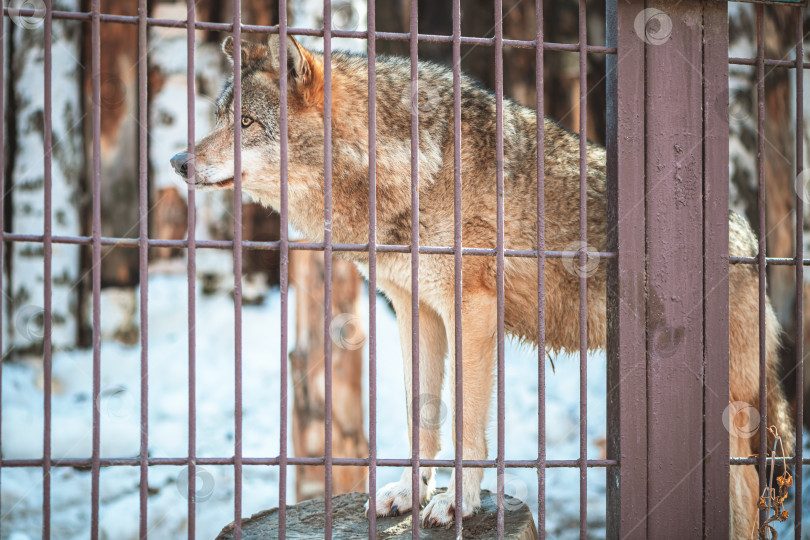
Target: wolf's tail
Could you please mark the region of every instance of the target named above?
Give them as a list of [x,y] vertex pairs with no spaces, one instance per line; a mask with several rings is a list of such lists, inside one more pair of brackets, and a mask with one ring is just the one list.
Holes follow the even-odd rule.
[[[781,438],[785,456],[789,457],[794,455],[795,439],[794,427],[791,418],[789,405],[784,392],[780,374],[779,350],[781,327],[771,307],[769,301],[766,310],[766,349],[767,375],[766,379],[767,391],[767,421],[768,427],[775,426],[777,431]],[[774,436],[769,432],[768,437],[768,452],[773,451]],[[777,456],[781,455],[780,449],[777,447]]]
[[[757,273],[751,265],[730,265],[729,271],[730,301],[730,363],[731,401],[740,401],[759,407],[759,343],[757,337],[759,325],[759,286]],[[766,352],[767,419],[759,424],[763,430],[774,426],[781,438],[786,456],[793,456],[795,434],[792,426],[789,406],[779,377],[780,369],[779,352],[782,329],[767,297],[765,310]],[[729,212],[729,255],[734,256],[756,257],[758,252],[757,237],[744,218],[733,212]],[[759,436],[751,436],[746,448],[738,448],[739,452],[749,451],[752,455],[759,451]],[[768,452],[773,452],[773,435],[768,432]]]

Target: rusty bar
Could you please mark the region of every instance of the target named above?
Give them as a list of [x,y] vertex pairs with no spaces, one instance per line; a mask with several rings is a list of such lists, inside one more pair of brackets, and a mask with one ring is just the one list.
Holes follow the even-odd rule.
[[367,7],[367,19],[368,39],[367,44],[368,66],[368,133],[369,155],[369,238],[368,252],[369,256],[368,274],[369,300],[368,372],[369,404],[368,410],[369,418],[369,467],[368,471],[369,515],[369,540],[377,539],[376,528],[376,479],[377,447],[376,424],[377,420],[376,387],[377,370],[376,339],[376,226],[376,36],[376,7],[375,0],[369,0]]
[[[764,58],[763,61],[766,66],[786,68],[795,68],[797,64],[795,60],[771,59]],[[738,65],[745,65],[756,66],[757,62],[757,58],[741,58],[733,57],[729,59],[729,64]],[[805,68],[810,67],[810,62],[799,62],[800,65]]]
[[[796,262],[795,257],[786,258],[774,257],[767,257],[766,255],[765,260],[767,265],[793,266]],[[734,256],[729,258],[729,264],[758,264],[759,260],[758,257],[748,257]],[[804,266],[810,265],[810,259],[802,259],[801,262]]]
[[537,214],[537,267],[538,285],[537,290],[538,320],[537,337],[538,359],[538,454],[537,463],[538,485],[538,534],[540,540],[545,539],[545,511],[546,449],[545,386],[545,364],[546,360],[545,343],[545,205],[544,190],[544,83],[543,14],[544,3],[540,0],[535,0],[536,28],[535,70],[536,82],[536,126]]
[[[139,240],[135,238],[123,238],[101,237],[101,245],[128,248],[139,248]],[[280,241],[256,241],[242,240],[243,249],[252,250],[280,250]],[[53,243],[84,245],[92,245],[92,237],[85,236],[53,235]],[[42,243],[43,235],[5,232],[4,239],[10,242],[19,242]],[[187,248],[188,240],[175,240],[149,239],[148,243],[149,247],[176,248]],[[211,240],[198,240],[195,248],[216,249],[233,249],[233,241]],[[324,246],[323,242],[296,242],[289,244],[289,250],[323,251]],[[374,247],[377,252],[396,253],[411,253],[410,245],[378,244]],[[352,244],[332,243],[333,251],[344,252],[348,251],[363,252],[368,251],[368,244]],[[423,246],[419,248],[419,254],[439,254],[450,255],[454,254],[454,247]],[[463,248],[462,254],[466,256],[497,256],[497,250],[485,248]],[[538,252],[534,250],[524,250],[504,249],[504,257],[537,258]],[[558,259],[576,257],[580,251],[545,251],[542,255],[546,258]],[[616,251],[588,251],[587,256],[602,259],[616,258]],[[781,258],[767,257],[768,264],[785,265],[794,265],[795,258]],[[731,257],[731,263],[756,264],[757,258]],[[804,265],[810,265],[810,259],[804,259]]]
[[100,39],[99,0],[92,0],[91,42],[92,72],[92,185],[92,286],[93,306],[92,315],[93,337],[92,395],[93,399],[92,426],[91,504],[91,540],[97,540],[99,536],[100,426],[101,335],[100,329],[101,247],[101,223],[100,212],[101,206],[100,151]]
[[[196,536],[196,367],[196,208],[195,204],[196,194],[192,181],[187,186],[187,223],[188,237],[187,270],[188,348],[188,446],[189,464],[187,470],[187,534],[189,540],[194,540]],[[189,22],[187,29],[187,146],[190,159],[188,163],[188,178],[195,179],[195,36],[194,21],[196,20],[195,1],[187,0],[187,18]],[[143,215],[142,220],[148,219]]]
[[463,345],[462,334],[463,328],[462,289],[463,255],[462,242],[462,213],[461,108],[461,49],[460,45],[461,31],[461,13],[460,0],[454,0],[452,5],[453,37],[452,53],[453,57],[453,98],[454,162],[454,349],[454,358],[450,359],[455,364],[454,398],[455,425],[454,444],[455,533],[457,538],[462,537],[463,531],[463,396]]
[[728,103],[728,21],[727,4],[720,2],[703,3],[703,124],[704,165],[703,169],[704,218],[703,222],[704,300],[704,356],[703,427],[704,447],[703,539],[725,538],[729,537],[729,434],[720,420],[729,403],[729,295],[728,234],[729,183],[728,178],[729,131],[728,114],[718,114],[716,103]]
[[607,4],[607,45],[618,46],[622,53],[606,58],[607,90],[607,240],[609,249],[619,253],[619,257],[607,260],[607,312],[614,315],[607,317],[607,457],[621,462],[621,466],[607,469],[607,513],[606,532],[608,538],[643,539],[647,534],[647,398],[645,334],[645,208],[639,202],[645,199],[644,182],[645,144],[644,121],[645,80],[643,69],[645,55],[644,43],[635,33],[634,20],[644,8],[644,0],[610,0]]
[[[759,493],[762,493],[766,485],[767,430],[768,425],[767,412],[767,358],[765,313],[766,303],[766,247],[767,243],[765,178],[764,171],[764,120],[765,116],[764,95],[764,40],[763,31],[764,17],[762,4],[757,4],[756,9],[757,69],[757,167],[758,189],[758,223],[757,227],[758,241],[758,295],[759,347],[759,408],[760,416],[758,469],[759,473]],[[767,516],[766,510],[759,510],[760,524]]]
[[580,481],[579,486],[580,520],[580,538],[584,540],[587,536],[587,360],[587,281],[587,151],[587,53],[585,49],[587,45],[587,17],[585,0],[579,0],[579,43],[580,47],[579,58],[579,142],[580,204],[579,213],[580,229],[579,268],[580,352],[580,386],[579,434],[580,452]]
[[234,540],[241,540],[242,480],[242,314],[242,194],[241,125],[241,0],[233,0],[233,34],[234,44],[233,67],[234,153],[234,238],[233,243],[234,267],[234,337],[235,347],[234,354],[235,366],[234,370],[235,384],[234,439]]
[[43,274],[44,288],[43,307],[44,311],[43,334],[43,397],[44,401],[43,444],[43,460],[42,471],[43,477],[42,526],[42,539],[49,539],[51,535],[51,477],[52,401],[52,337],[50,329],[52,328],[52,152],[53,148],[52,137],[52,0],[46,0],[43,31],[44,35],[44,122],[43,138],[44,160],[44,201],[43,248],[44,270]]
[[[758,457],[748,457],[744,458],[740,457],[730,457],[730,465],[734,466],[747,465],[756,465],[758,462]],[[789,456],[783,457],[777,457],[774,461],[774,458],[769,458],[768,461],[771,462],[778,462],[776,463],[793,461],[795,457]],[[806,465],[810,464],[810,458],[802,458],[802,464]]]
[[147,0],[139,0],[138,5],[139,24],[138,29],[138,68],[139,168],[139,227],[140,339],[141,354],[140,361],[140,439],[139,464],[140,468],[139,499],[140,510],[139,517],[139,538],[146,539],[148,532],[148,418],[148,205],[148,115],[147,82],[148,78],[147,63],[147,41],[148,31],[146,23],[147,11]]
[[332,313],[332,237],[333,220],[332,211],[332,93],[331,30],[332,20],[330,0],[324,0],[323,18],[324,22],[324,138],[324,337],[324,368],[326,380],[324,397],[325,407],[325,537],[328,540],[332,538],[332,459],[332,344],[330,328]]
[[[194,25],[197,30],[232,32],[233,24],[227,23],[201,22],[197,21]],[[92,18],[90,12],[75,12],[53,11],[53,19],[86,21]],[[107,14],[100,14],[100,20],[105,23],[128,24],[137,24],[139,17]],[[183,28],[187,26],[187,21],[177,20],[147,18],[148,26],[176,28]],[[276,26],[250,25],[242,25],[242,32],[249,33],[277,34],[278,30]],[[323,37],[323,29],[301,28],[292,27],[288,29],[288,35]],[[453,36],[426,34],[417,34],[419,42],[452,43]],[[364,31],[331,30],[332,37],[367,39],[368,33]],[[461,43],[465,45],[477,45],[494,46],[494,38],[474,37],[461,37]],[[411,33],[377,32],[375,37],[385,40],[409,41]],[[575,52],[579,50],[577,44],[571,44],[550,42],[544,45],[547,50]],[[520,40],[504,39],[503,44],[510,47],[523,48],[534,48],[536,43],[532,40]],[[604,54],[617,54],[616,47],[592,46],[587,47],[587,53]],[[33,9],[19,9],[14,12],[24,16],[31,16],[40,12]],[[766,60],[767,64],[781,65],[779,60]],[[8,8],[3,8],[4,14],[8,17]]]
[[654,25],[635,39],[645,39],[646,101],[645,113],[646,155],[646,219],[647,255],[647,430],[648,434],[647,535],[651,538],[694,538],[702,534],[703,497],[697,496],[703,489],[703,202],[703,77],[700,69],[703,59],[702,1],[690,0],[674,5],[663,0],[653,0],[645,5],[662,11],[673,26],[665,41],[656,38]]
[[420,462],[419,448],[420,434],[420,412],[419,319],[418,269],[419,261],[419,174],[418,89],[418,2],[410,2],[410,50],[411,130],[411,260],[411,305],[412,317],[411,340],[412,380],[412,408],[411,412],[412,442],[411,454],[412,464],[412,540],[419,540],[420,480],[419,476]]
[[[90,468],[92,462],[92,458],[65,458],[52,460],[52,467]],[[0,467],[41,467],[42,459],[0,459]],[[188,457],[165,457],[163,458],[148,458],[149,466],[175,466],[188,464]],[[100,465],[104,467],[117,466],[140,466],[140,458],[101,458]],[[288,464],[310,466],[323,466],[324,457],[288,457]],[[278,466],[280,461],[277,457],[245,457],[242,462],[247,465]],[[233,457],[197,457],[196,462],[201,465],[233,465],[234,461]],[[546,460],[546,468],[579,468],[579,459]],[[333,458],[334,466],[367,466],[369,462],[367,458]],[[393,459],[378,459],[377,464],[381,467],[405,467],[411,464],[411,458],[395,458]],[[496,460],[463,460],[462,467],[479,468],[497,468]],[[536,460],[504,460],[505,468],[536,468]],[[603,460],[588,460],[588,466],[592,468],[618,468],[619,464],[614,458]],[[454,459],[441,459],[425,460],[420,461],[424,466],[437,467],[454,467]],[[756,462],[755,458],[731,458],[732,465],[752,464]],[[804,463],[810,465],[810,458],[805,458]]]
[[803,468],[803,395],[804,322],[803,303],[804,280],[803,276],[804,238],[803,230],[804,216],[804,202],[802,195],[805,191],[803,159],[804,159],[803,90],[803,60],[804,56],[803,33],[804,11],[802,7],[796,7],[796,48],[795,52],[796,78],[796,130],[795,134],[796,150],[796,205],[795,212],[796,224],[795,251],[796,291],[795,307],[796,335],[795,340],[796,398],[795,409],[796,413],[795,428],[797,439],[795,446],[795,462],[794,472],[796,488],[794,492],[794,535],[796,540],[802,540],[802,530]]
[[[6,89],[5,70],[5,18],[0,25],[0,109],[5,117],[5,93]],[[5,261],[4,203],[0,197],[0,291],[5,291],[4,277]],[[5,160],[5,121],[0,127],[0,187],[6,195]],[[2,362],[4,358],[3,337],[4,332],[0,331],[0,434],[2,433],[2,389],[3,375]],[[3,316],[6,309],[6,297],[0,293],[0,329],[3,329]],[[0,488],[2,488],[2,465],[0,461]],[[0,456],[2,456],[2,434],[0,436]],[[2,512],[2,504],[0,500],[0,516]],[[2,533],[2,523],[0,523],[0,533]]]
[[497,508],[496,522],[498,538],[504,538],[504,463],[505,447],[505,375],[504,352],[505,342],[504,319],[504,199],[504,177],[503,110],[503,15],[502,0],[495,0],[495,84],[496,106],[496,224],[497,231],[496,242],[497,255],[496,260],[497,324],[497,356],[496,360],[497,382]]
[[[280,288],[280,349],[279,353],[280,371],[280,409],[279,484],[279,522],[278,537],[282,540],[286,539],[286,491],[288,456],[288,298],[289,272],[288,204],[288,77],[284,74],[279,77],[280,97],[280,250],[279,264]],[[287,9],[286,0],[279,0],[279,59],[287,59]],[[281,64],[278,71],[282,73]]]

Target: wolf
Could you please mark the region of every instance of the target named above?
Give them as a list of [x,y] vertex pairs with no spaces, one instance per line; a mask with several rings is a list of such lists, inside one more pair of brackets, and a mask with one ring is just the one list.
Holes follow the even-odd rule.
[[[216,104],[216,127],[196,145],[191,178],[186,151],[172,157],[171,164],[188,183],[201,190],[226,189],[234,185],[234,123],[241,123],[241,189],[258,202],[277,211],[280,207],[280,76],[288,77],[288,209],[291,223],[313,241],[324,241],[324,55],[303,48],[293,37],[287,37],[287,58],[279,59],[279,37],[273,34],[266,43],[241,43],[237,52],[232,37],[222,47],[228,58],[241,54],[241,111],[233,110],[233,78],[228,81]],[[368,66],[367,57],[335,51],[332,55],[332,235],[335,243],[366,244],[369,227]],[[377,243],[407,245],[411,243],[410,61],[401,57],[377,57],[376,197]],[[497,326],[496,259],[488,256],[464,256],[462,266],[463,459],[487,459],[486,431],[493,388]],[[418,101],[430,111],[419,115],[419,246],[452,246],[454,238],[453,74],[446,67],[419,61]],[[465,247],[496,248],[496,102],[494,96],[465,75],[461,78],[462,235]],[[504,248],[533,251],[537,243],[536,112],[505,98],[503,102]],[[424,254],[419,259],[419,391],[421,396],[440,396],[446,357],[454,358],[454,261],[448,255]],[[545,248],[564,251],[579,245],[579,137],[545,118]],[[730,401],[758,405],[758,284],[756,270],[750,265],[730,265]],[[552,351],[579,351],[579,276],[558,259],[545,261],[545,344]],[[532,344],[537,342],[538,313],[536,260],[509,256],[504,262],[504,321],[506,332]],[[411,412],[411,261],[408,253],[377,253],[377,286],[393,305],[399,325],[408,408]],[[606,251],[606,152],[601,146],[587,143],[587,240],[598,251]],[[793,438],[787,403],[776,374],[780,328],[769,303],[765,308],[767,320],[768,412],[784,439],[786,453],[792,456]],[[758,477],[754,466],[731,467],[731,525],[736,535],[748,535],[757,519]],[[606,338],[606,272],[603,263],[587,279],[587,348],[604,348]],[[418,497],[424,526],[446,526],[454,520],[454,480],[445,493],[434,494],[433,469],[423,467]],[[374,512],[381,516],[410,511],[412,502],[411,471],[405,470],[400,480],[378,490]],[[729,255],[754,257],[758,251],[756,237],[742,217],[729,215]],[[432,460],[439,450],[439,407],[422,410],[419,455]],[[480,507],[481,468],[463,468],[462,515],[467,518]],[[731,435],[731,456],[748,456],[757,451],[757,438]],[[368,272],[367,252],[340,252],[364,272]],[[454,362],[449,362],[449,377],[454,380]]]

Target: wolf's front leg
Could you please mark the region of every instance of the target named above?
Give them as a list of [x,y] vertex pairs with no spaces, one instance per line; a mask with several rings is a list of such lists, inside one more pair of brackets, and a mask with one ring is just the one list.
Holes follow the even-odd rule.
[[[486,429],[494,379],[493,373],[497,320],[497,315],[494,307],[496,300],[488,295],[476,295],[465,291],[462,310],[463,314],[462,328],[463,446],[463,460],[482,460],[487,458]],[[456,491],[455,493],[455,471],[446,493],[435,495],[424,509],[422,519],[423,526],[446,526],[454,521]],[[483,468],[464,468],[462,474],[462,514],[466,519],[481,507],[480,486],[483,474]],[[446,325],[450,345],[451,387],[455,389],[454,325],[452,314],[448,314]],[[457,416],[454,409],[453,424],[454,435]],[[452,403],[455,409],[455,395]]]
[[[441,393],[444,369],[444,361],[447,351],[446,334],[442,320],[435,311],[426,306],[421,306],[419,313],[419,349],[420,363],[419,380],[420,386],[419,409],[419,454],[421,459],[434,459],[440,449]],[[404,366],[408,427],[408,432],[412,448],[412,383],[411,322],[410,295],[400,294],[392,294],[386,290],[391,298],[397,315]],[[378,516],[396,515],[412,510],[412,468],[406,468],[399,481],[388,484],[376,492],[376,512]],[[420,506],[430,498],[434,487],[433,468],[423,466],[420,470],[420,492],[418,500]],[[370,507],[367,501],[365,509],[367,515]]]

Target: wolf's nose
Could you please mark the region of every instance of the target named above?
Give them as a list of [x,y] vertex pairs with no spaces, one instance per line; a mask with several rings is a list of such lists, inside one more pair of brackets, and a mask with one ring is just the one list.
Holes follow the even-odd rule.
[[176,173],[183,177],[183,178],[187,178],[188,174],[188,163],[189,159],[187,153],[183,152],[184,153],[177,153],[171,158],[170,162]]

